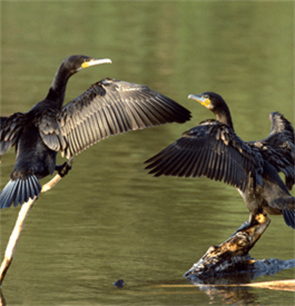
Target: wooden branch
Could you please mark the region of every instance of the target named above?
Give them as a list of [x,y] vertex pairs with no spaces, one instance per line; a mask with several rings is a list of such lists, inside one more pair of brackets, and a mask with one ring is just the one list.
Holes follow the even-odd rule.
[[261,214],[262,215],[257,215],[257,224],[250,227],[245,227],[243,226],[227,240],[218,246],[211,246],[198,262],[193,265],[184,275],[190,279],[202,278],[203,279],[225,275],[233,274],[240,270],[247,271],[253,271],[253,268],[256,261],[250,257],[249,252],[260,238],[270,223],[270,219]]
[[2,262],[0,269],[0,284],[1,286],[3,280],[10,265],[12,261],[16,246],[22,230],[24,226],[24,222],[29,211],[36,199],[36,197],[33,199],[31,199],[27,202],[23,204],[19,213],[18,218],[15,225],[11,235],[5,252],[4,259]]
[[295,292],[295,279],[290,279],[292,280],[278,280],[262,282],[249,283],[241,284],[188,284],[182,285],[168,284],[151,286],[151,287],[172,288],[186,288],[199,287],[197,286],[204,288],[224,288],[228,289],[230,287],[248,287],[265,288],[273,290],[279,290],[286,291]]
[[[30,200],[22,205],[15,225],[9,240],[2,263],[0,269],[0,286],[1,286],[5,276],[12,261],[14,254],[21,232],[24,227],[24,223],[27,216],[34,203],[37,199],[37,196],[32,199],[28,199]],[[60,181],[62,177],[58,173],[49,182],[42,186],[41,194],[48,191],[52,188]],[[67,162],[68,166],[71,166],[74,160],[72,158]]]

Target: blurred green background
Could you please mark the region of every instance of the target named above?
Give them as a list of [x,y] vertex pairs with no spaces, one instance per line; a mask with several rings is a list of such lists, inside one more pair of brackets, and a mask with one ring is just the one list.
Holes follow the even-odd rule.
[[[8,304],[13,305],[196,305],[239,303],[291,305],[294,301],[294,294],[276,292],[253,289],[230,291],[205,292],[196,288],[167,290],[154,288],[149,286],[183,280],[182,274],[205,253],[209,246],[223,242],[248,218],[248,211],[238,192],[232,187],[205,178],[191,179],[168,177],[155,178],[147,174],[143,162],[180,137],[182,133],[205,119],[215,117],[207,109],[187,97],[190,93],[198,94],[209,90],[221,94],[229,105],[237,134],[244,140],[258,140],[266,137],[270,131],[269,112],[281,111],[294,125],[294,3],[289,1],[49,1],[1,1],[1,116],[27,111],[36,103],[45,97],[58,67],[63,59],[72,54],[82,54],[95,57],[112,59],[113,65],[103,65],[80,72],[69,80],[66,101],[76,98],[93,83],[107,77],[146,85],[171,98],[192,111],[193,119],[183,125],[173,124],[112,137],[97,144],[78,156],[69,175],[48,193],[41,196],[30,213],[16,250],[15,257],[4,282],[2,291]],[[273,216],[271,225],[251,253],[254,258],[294,259],[294,231],[286,226],[281,216]],[[20,207],[1,210],[1,258]],[[1,170],[1,189],[6,185],[13,167],[15,155],[13,149],[2,157]],[[294,277],[294,270],[290,269],[258,280],[286,279]],[[127,285],[120,291],[111,284],[122,277]]]

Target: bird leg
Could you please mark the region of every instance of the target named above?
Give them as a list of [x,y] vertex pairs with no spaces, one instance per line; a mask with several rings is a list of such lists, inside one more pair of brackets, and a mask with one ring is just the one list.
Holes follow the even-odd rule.
[[268,216],[262,213],[258,214],[253,215],[255,214],[250,213],[249,220],[242,224],[233,234],[230,238],[234,236],[237,232],[241,231],[245,231],[249,229],[258,225],[262,225],[264,223],[268,220],[271,220],[267,217]]
[[72,166],[71,166],[73,162],[74,159],[72,158],[67,162],[65,162],[61,165],[57,165],[55,166],[55,170],[57,171],[61,178],[62,177],[63,177],[68,174],[69,170],[71,170]]
[[224,244],[228,243],[230,241],[232,245],[235,240],[239,245],[243,245],[237,239],[241,234],[241,237],[246,235],[249,242],[243,246],[243,251],[246,255],[249,251],[254,245],[258,240],[264,232],[270,223],[271,221],[266,215],[262,214],[258,214],[254,216],[251,213],[250,216],[249,221],[246,222],[235,231],[231,236]]

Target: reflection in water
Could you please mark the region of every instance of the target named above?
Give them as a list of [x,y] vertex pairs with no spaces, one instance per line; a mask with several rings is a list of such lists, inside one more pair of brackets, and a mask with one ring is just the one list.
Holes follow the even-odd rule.
[[201,285],[200,289],[202,290],[209,296],[210,300],[209,304],[213,304],[220,305],[220,302],[225,305],[233,305],[231,304],[240,305],[260,305],[260,303],[257,303],[257,296],[255,293],[251,292],[246,288],[242,287],[224,287],[220,288],[216,287],[202,287]]
[[289,291],[295,293],[295,280],[287,281],[281,281],[250,283],[248,278],[230,277],[232,278],[215,279],[207,282],[199,281],[194,281],[194,285],[198,286],[200,290],[204,291],[210,298],[211,304],[218,303],[221,301],[225,304],[245,305],[254,304],[261,304],[257,302],[258,296],[255,291],[251,290],[251,287],[264,288],[275,290]]
[[218,278],[205,281],[196,281],[191,285],[186,284],[182,281],[163,281],[158,284],[150,284],[150,287],[154,288],[158,288],[157,294],[198,295],[200,290],[206,294],[209,298],[209,304],[224,305],[230,304],[239,305],[261,305],[259,301],[259,289],[267,289],[267,295],[271,295],[271,290],[278,290],[283,291],[288,294],[294,295],[295,289],[295,280],[289,280],[262,282],[251,283],[247,278],[239,277],[238,275],[218,279]]

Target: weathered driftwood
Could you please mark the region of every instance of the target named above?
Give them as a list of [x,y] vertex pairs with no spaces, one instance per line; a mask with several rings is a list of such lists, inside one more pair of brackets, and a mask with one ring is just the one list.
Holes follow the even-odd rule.
[[[35,198],[30,200],[22,205],[16,222],[8,243],[2,263],[0,269],[0,286],[1,286],[5,276],[12,261],[15,251],[21,232],[24,227],[24,223],[27,216],[34,203],[37,199],[37,197],[33,197]],[[62,177],[58,174],[56,174],[53,179],[44,185],[42,187],[41,193],[47,192],[52,188],[60,181]],[[70,159],[67,163],[69,170],[73,162],[73,159]]]
[[240,282],[246,282],[261,275],[272,275],[283,269],[295,267],[295,259],[284,261],[276,259],[260,260],[253,259],[249,254],[250,249],[255,245],[270,223],[270,219],[263,215],[259,215],[257,218],[257,224],[249,228],[240,229],[236,232],[225,242],[218,246],[211,246],[199,261],[192,266],[184,275],[186,277],[191,281],[195,283],[218,283],[218,281],[224,282],[225,278],[227,283],[230,283],[230,277],[236,283],[238,274]]

